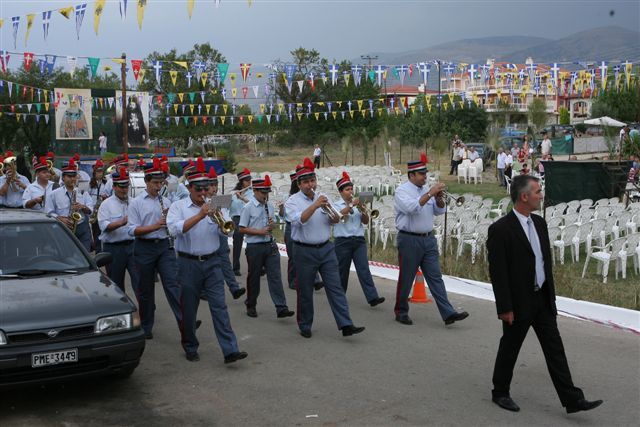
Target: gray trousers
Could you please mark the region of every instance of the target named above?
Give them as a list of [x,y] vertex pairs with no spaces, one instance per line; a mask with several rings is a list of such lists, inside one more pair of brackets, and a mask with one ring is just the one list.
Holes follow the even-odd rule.
[[224,279],[229,290],[232,294],[240,288],[235,276],[229,256],[230,255],[230,251],[227,237],[219,236],[219,248],[217,254]]
[[345,292],[347,290],[351,263],[353,259],[355,266],[357,275],[364,294],[367,301],[371,302],[379,297],[369,267],[367,255],[367,250],[365,238],[360,236],[354,236],[350,237],[336,237],[334,242],[336,255],[338,259],[341,284]]
[[214,256],[207,260],[201,261],[178,257],[178,277],[182,290],[182,313],[183,317],[182,338],[182,345],[186,353],[194,353],[198,350],[199,342],[196,336],[196,327],[197,313],[200,300],[200,295],[204,290],[209,307],[217,340],[224,356],[231,354],[238,351],[237,339],[231,327],[230,320],[225,300],[224,287],[218,256]]
[[[294,254],[295,246],[293,241],[291,238],[291,226],[290,222],[286,222],[285,228],[284,239],[287,251],[288,259],[287,266],[287,270],[288,286],[292,289],[296,289],[297,285],[297,281],[296,272],[293,252]],[[317,273],[314,280],[314,284],[322,283],[322,279],[319,273]]]
[[234,272],[240,272],[240,258],[242,251],[242,247],[244,238],[244,234],[239,231],[239,224],[240,216],[233,216],[232,219],[235,225],[235,229],[233,233],[233,246],[232,263]]
[[332,241],[321,246],[311,247],[294,242],[294,261],[298,283],[297,292],[298,297],[297,314],[298,327],[302,331],[310,331],[312,326],[314,313],[313,302],[314,283],[315,275],[319,272],[325,285],[326,296],[339,329],[353,324],[349,314],[348,303],[338,275],[338,263]]
[[131,279],[132,288],[135,290],[139,288],[139,272],[134,261],[134,241],[132,240],[127,244],[121,244],[119,241],[118,244],[106,243],[102,243],[102,250],[111,254],[113,259],[111,263],[106,266],[107,276],[114,281],[121,290],[125,291],[125,272],[128,272]]
[[397,284],[396,301],[394,309],[396,316],[402,318],[408,316],[409,307],[408,298],[419,266],[421,269],[425,280],[434,299],[443,320],[456,313],[448,299],[439,264],[436,236],[423,237],[399,233],[397,239],[400,271]]
[[248,243],[245,252],[248,265],[247,288],[247,297],[245,301],[246,308],[255,308],[257,303],[257,299],[260,293],[261,272],[263,267],[266,271],[269,293],[278,313],[288,309],[282,283],[279,252],[274,251],[274,246],[270,243]]

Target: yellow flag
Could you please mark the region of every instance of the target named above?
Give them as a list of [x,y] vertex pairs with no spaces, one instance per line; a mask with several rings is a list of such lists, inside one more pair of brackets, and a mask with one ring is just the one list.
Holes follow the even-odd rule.
[[188,69],[188,65],[186,61],[173,61],[175,64],[180,66],[184,68],[184,69]]
[[137,22],[138,20],[139,29],[142,29],[142,25],[144,17],[144,12],[147,4],[147,0],[138,0],[137,5]]
[[316,120],[319,120],[319,114],[321,114],[317,112],[313,114],[315,115],[314,116]]
[[125,64],[126,62],[127,61],[121,58],[111,58],[112,61],[119,64]]
[[337,115],[337,112],[333,111],[332,114],[333,119],[335,120]]
[[105,1],[106,0],[96,0],[94,4],[94,30],[96,34],[97,35],[98,35],[100,23],[100,19],[104,9]]
[[247,115],[250,124],[252,123],[254,115],[253,117],[253,115],[249,115],[248,117]]
[[360,110],[361,113],[363,118],[367,117],[366,116],[366,114],[367,110]]
[[303,109],[303,105],[302,103],[298,103],[296,104],[297,108],[301,109],[302,107]]
[[263,77],[263,73],[256,73],[256,78],[261,78]]
[[338,101],[336,102],[339,108],[343,107],[342,106],[342,101]]
[[194,125],[197,125],[198,120],[198,116],[194,116],[193,119]]
[[235,98],[237,97],[237,88],[233,87],[231,91],[232,93],[232,97]]
[[211,105],[210,104],[206,104],[205,106],[206,110],[206,114],[209,115],[210,113],[210,109]]
[[349,111],[350,116],[353,120],[354,115],[354,111],[352,109],[351,111]]
[[171,81],[174,87],[176,85],[177,77],[178,72],[174,70],[173,70],[169,71],[170,76],[171,80]]
[[284,104],[279,102],[278,107],[279,114],[282,114],[284,111]]
[[228,104],[224,104],[222,105],[224,114],[225,116],[227,113],[228,108]]
[[427,107],[429,112],[431,112],[432,108],[431,104],[428,104]]
[[28,14],[27,16],[26,14],[27,21],[27,25],[25,35],[25,46],[27,43],[27,41],[30,34],[31,29],[33,25],[33,22],[35,18],[35,14]]
[[226,116],[220,116],[220,120],[222,125],[224,125],[225,124]]
[[194,110],[194,106],[195,108],[194,104],[189,104],[190,112],[193,116]]
[[21,113],[16,113],[16,121],[19,122],[21,117]]
[[411,105],[410,108],[411,112],[414,113],[415,113],[415,105]]
[[189,19],[191,19],[194,6],[194,4],[195,0],[187,0],[187,8]]
[[259,106],[259,110],[261,114],[264,114],[266,106],[264,105],[266,104],[260,104]]
[[51,105],[47,102],[45,103],[44,104],[46,113],[47,112],[49,111],[49,105]]
[[179,106],[178,104],[174,104],[173,106],[174,110],[174,113],[177,114]]
[[103,68],[104,71],[107,72],[105,71],[110,71],[112,70],[111,66],[105,65]]
[[359,110],[362,110],[363,100],[357,100],[357,105]]
[[349,86],[350,76],[350,74],[344,74],[345,86]]
[[138,81],[141,82],[142,82],[146,73],[146,69],[140,68],[138,76],[139,76]]
[[204,86],[205,88],[208,77],[208,73],[207,72],[203,72],[201,75],[201,81],[203,88]]
[[178,93],[177,95],[181,103],[183,102],[184,93]]
[[58,9],[58,12],[67,19],[69,19],[72,12],[73,12],[74,8],[73,6],[69,6],[67,7]]
[[302,113],[296,113],[296,114],[298,121],[301,121],[302,115]]
[[323,106],[326,104],[323,102],[317,102],[315,103],[319,106]]
[[4,19],[0,19],[0,29],[1,29],[4,23]]

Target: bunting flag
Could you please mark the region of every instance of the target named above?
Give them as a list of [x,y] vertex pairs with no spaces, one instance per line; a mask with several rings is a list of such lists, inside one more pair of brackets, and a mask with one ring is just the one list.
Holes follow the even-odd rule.
[[553,63],[550,69],[550,70],[552,73],[552,80],[553,86],[557,88],[559,80],[558,79],[558,73],[560,69],[557,63]]
[[606,90],[607,76],[607,62],[605,61],[601,61],[601,63],[599,67],[598,67],[600,71],[601,83],[602,90]]
[[363,68],[362,66],[358,65],[352,65],[351,68],[355,86],[359,86],[361,81],[361,75]]
[[295,64],[286,64],[285,66],[285,70],[286,80],[290,82],[292,81],[295,73],[296,73],[297,69],[297,65]]
[[77,57],[73,56],[67,56],[67,61],[70,71],[71,76],[73,77],[77,64]]
[[396,66],[395,69],[397,72],[402,86],[404,85],[404,81],[406,73],[408,69],[409,68],[405,65],[398,65],[400,66]]
[[0,29],[1,29],[4,23],[4,19],[1,19],[0,17]]
[[208,73],[206,72],[202,72],[200,78],[198,79],[201,83],[202,87],[206,87],[206,85],[208,77]]
[[246,82],[249,73],[250,67],[251,69],[251,64],[247,63],[241,63],[240,65],[241,75],[243,79],[244,82]]
[[178,72],[174,70],[173,70],[169,71],[169,72],[172,84],[175,87],[177,79],[177,76]]
[[98,35],[99,31],[100,21],[104,8],[105,4],[105,0],[95,0],[94,9],[94,30],[96,35]]
[[24,55],[24,68],[28,73],[33,62],[34,56],[34,54],[29,52],[25,52]]
[[[3,73],[6,73],[10,57],[10,54],[5,50],[0,50],[0,66],[2,70]],[[1,80],[0,83],[2,82]]]
[[190,19],[192,18],[192,14],[195,0],[187,0],[187,10],[189,18]]
[[375,71],[377,79],[377,85],[381,87],[383,83],[382,82],[382,81],[385,76],[385,67],[381,65],[377,65],[375,68]]
[[55,64],[57,57],[56,55],[45,55],[45,61],[44,61],[47,73],[51,74],[53,73]]
[[67,7],[58,9],[57,11],[64,17],[67,19],[70,19],[70,17],[74,9],[74,7],[73,6],[69,6]]
[[333,64],[329,66],[329,72],[331,76],[332,87],[333,85],[334,87],[337,81],[338,66],[334,64]]
[[422,62],[417,64],[417,67],[419,71],[423,78],[423,83],[426,90],[428,78],[430,70],[430,66],[427,62]]
[[126,20],[127,4],[127,0],[119,0],[119,9],[121,18],[124,22]]
[[100,60],[100,58],[94,57],[90,57],[88,58],[87,58],[89,65],[92,77],[93,79],[94,77],[95,79]]
[[137,82],[139,77],[141,65],[143,61],[141,60],[131,60],[132,71],[135,79]]
[[159,85],[161,81],[161,75],[162,61],[158,60],[157,60],[153,62],[153,67],[155,71],[155,77],[158,84]]
[[76,27],[77,37],[79,41],[80,35],[80,30],[86,10],[87,3],[82,3],[84,4],[76,5],[75,9]]
[[219,85],[223,84],[226,78],[229,66],[229,64],[227,63],[218,63],[216,66],[217,72],[219,73],[219,77],[218,84]]
[[42,12],[42,18],[43,32],[45,42],[47,40],[50,22],[52,12],[51,10],[49,11]]
[[623,70],[625,74],[625,83],[627,88],[629,87],[630,83],[631,76],[632,70],[632,65],[634,65],[627,60],[625,62],[620,65],[624,66]]
[[27,21],[27,25],[25,35],[25,47],[27,44],[28,40],[33,24],[35,18],[35,14],[28,14],[26,15]]
[[20,20],[20,16],[14,16],[16,17],[12,17],[13,35],[14,44],[14,48],[18,47],[17,46],[17,34],[19,26]]
[[147,4],[147,0],[138,0],[137,3],[137,19],[139,28],[141,31],[144,17],[144,12]]

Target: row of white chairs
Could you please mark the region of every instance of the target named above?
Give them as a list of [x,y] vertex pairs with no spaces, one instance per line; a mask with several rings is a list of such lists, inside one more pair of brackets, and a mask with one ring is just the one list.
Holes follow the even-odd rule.
[[636,275],[640,274],[640,233],[634,233],[614,239],[607,244],[600,246],[592,246],[587,253],[585,262],[582,273],[582,278],[584,278],[591,258],[597,261],[597,273],[602,275],[603,279],[603,283],[607,283],[609,268],[611,262],[615,259],[615,278],[618,279],[618,273],[621,272],[623,279],[626,279],[627,262],[629,257],[633,259],[633,270]]
[[458,166],[457,171],[457,180],[459,184],[461,179],[463,179],[465,183],[470,183],[472,180],[476,185],[479,180],[482,184],[482,173],[484,170],[483,160],[479,158],[473,161],[468,159],[464,159]]

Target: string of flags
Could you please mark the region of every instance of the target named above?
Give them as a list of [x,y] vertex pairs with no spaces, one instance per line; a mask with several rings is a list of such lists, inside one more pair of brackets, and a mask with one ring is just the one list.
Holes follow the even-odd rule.
[[[14,48],[18,47],[17,46],[18,35],[22,27],[24,27],[24,44],[27,46],[31,30],[39,17],[42,27],[44,40],[46,41],[52,24],[52,15],[56,17],[59,15],[66,20],[74,22],[77,38],[80,39],[80,34],[85,15],[89,6],[88,1],[76,4],[72,4],[64,7],[51,9],[39,12],[22,15],[14,16],[10,18],[0,17],[0,30],[2,29],[6,20],[7,26],[11,22],[11,30]],[[145,11],[148,5],[148,0],[118,0],[118,10],[122,21],[126,21],[128,5],[130,3],[135,3],[136,11],[136,16],[139,29],[142,30]],[[93,21],[93,28],[96,35],[98,36],[101,19],[107,5],[106,0],[94,0],[92,9]],[[195,0],[186,0],[188,18],[191,19],[195,5]],[[220,6],[222,0],[214,0],[215,9]],[[247,0],[249,8],[252,6],[252,0]],[[163,2],[163,7],[167,5],[167,2]]]

